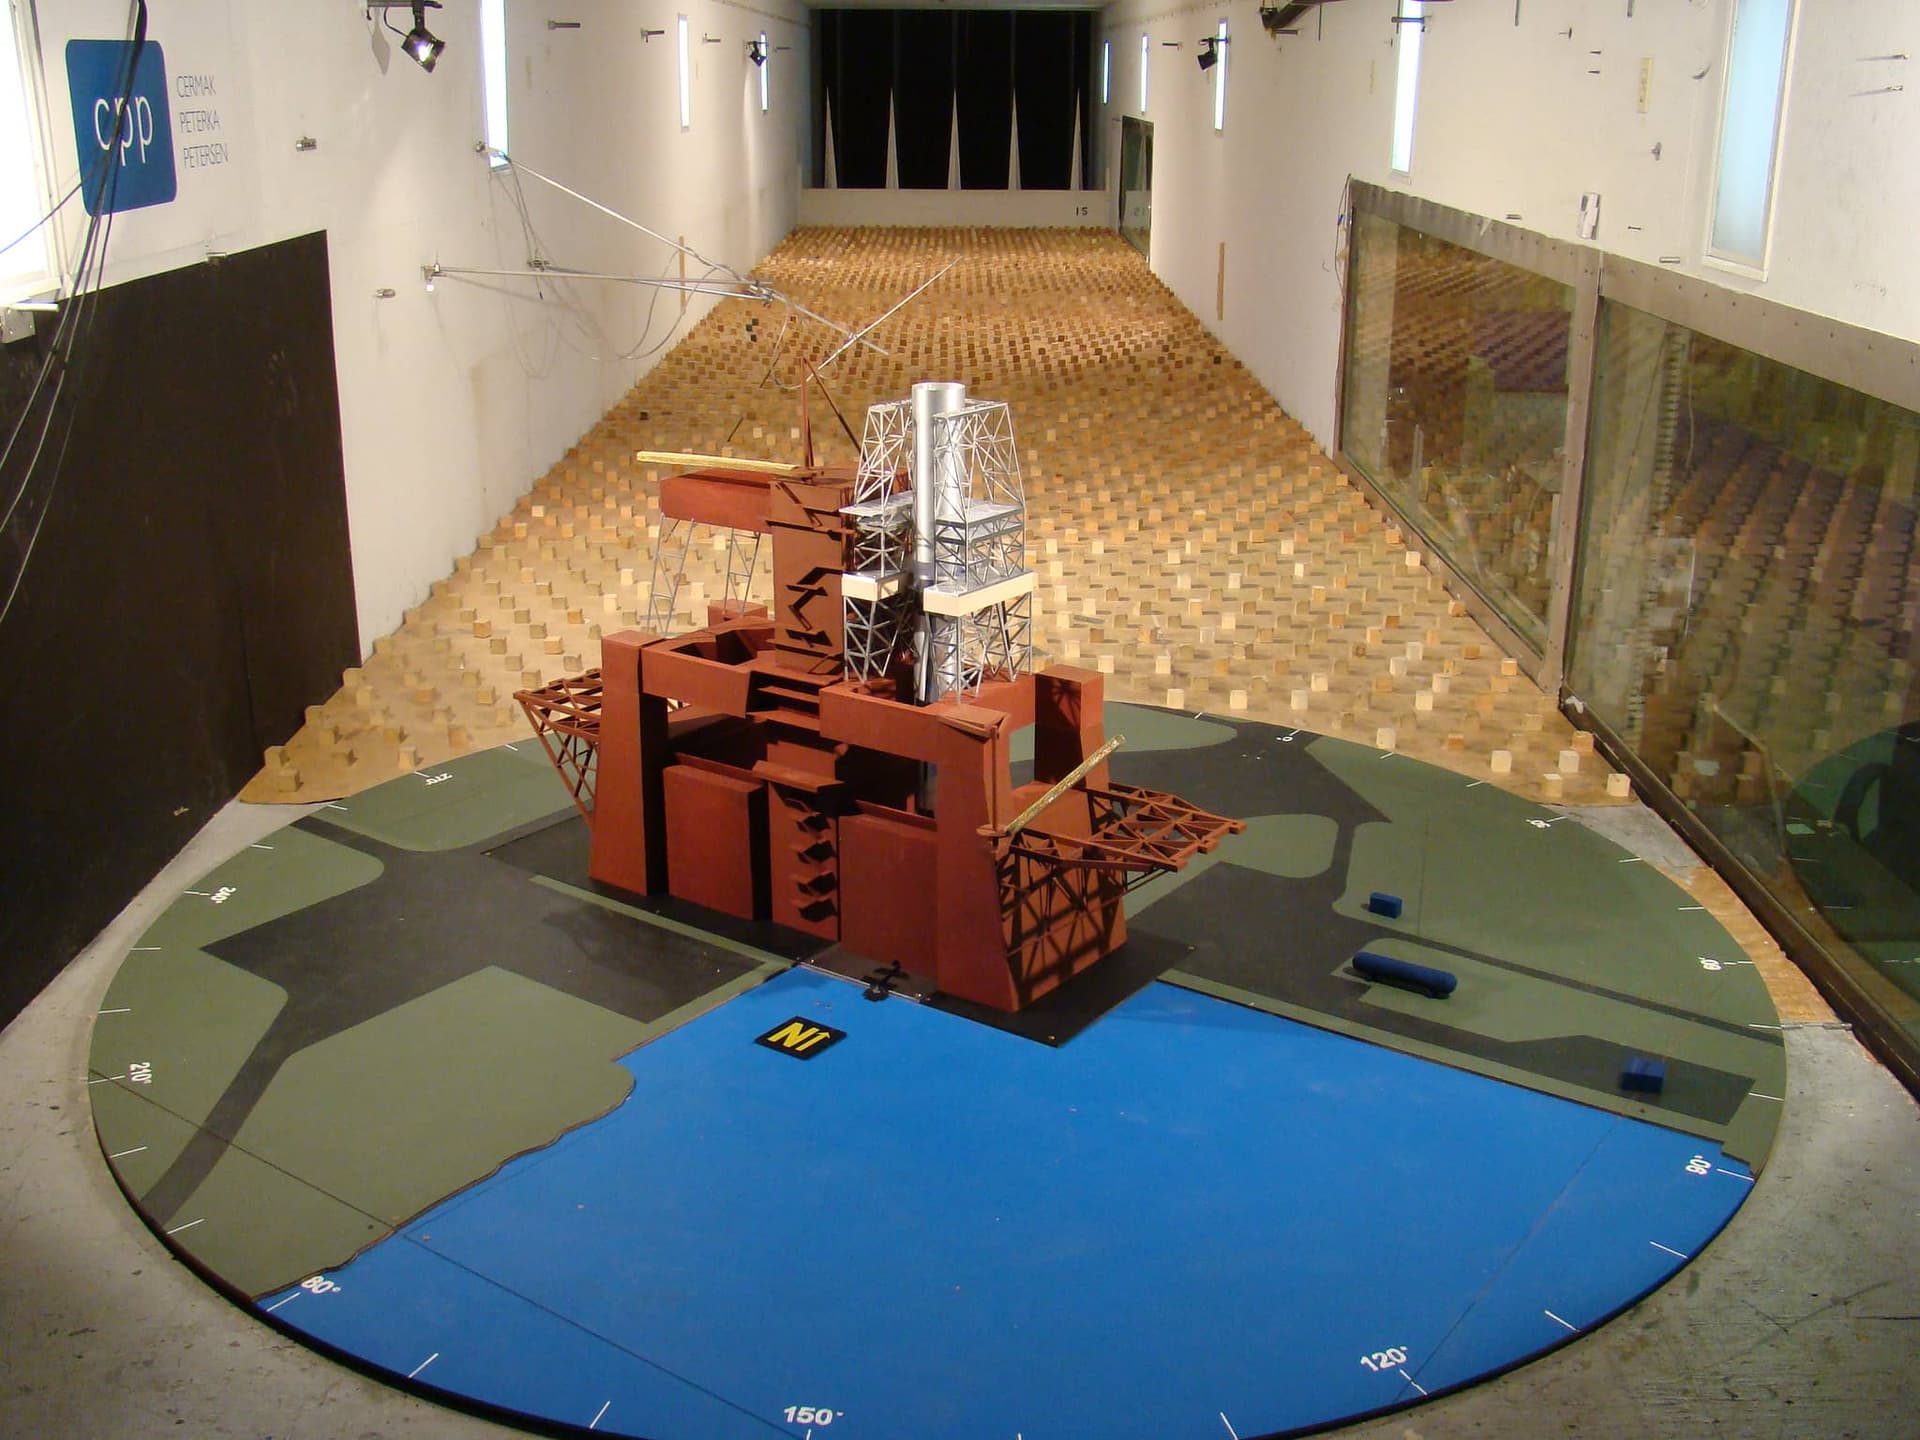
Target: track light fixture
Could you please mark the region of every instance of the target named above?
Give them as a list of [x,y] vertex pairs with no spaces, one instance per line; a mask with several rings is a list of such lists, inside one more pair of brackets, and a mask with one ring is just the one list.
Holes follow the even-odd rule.
[[1216,47],[1230,42],[1227,37],[1215,35],[1202,37],[1199,42],[1202,47],[1196,57],[1199,67],[1203,72],[1210,70],[1217,64],[1220,57]]
[[423,6],[417,4],[414,8],[415,21],[414,26],[403,41],[403,50],[425,70],[431,73],[446,43],[434,36],[425,28]]
[[[442,8],[440,0],[367,0],[366,13],[370,20],[374,11],[379,9],[382,21],[394,34],[402,36],[401,49],[426,71],[431,73],[445,47],[445,42],[432,34],[426,27],[424,11],[428,8]],[[411,10],[413,24],[409,31],[403,33],[389,18],[390,11],[396,8]]]
[[767,59],[767,47],[764,39],[756,39],[747,42],[747,50],[748,58],[757,66],[764,66]]

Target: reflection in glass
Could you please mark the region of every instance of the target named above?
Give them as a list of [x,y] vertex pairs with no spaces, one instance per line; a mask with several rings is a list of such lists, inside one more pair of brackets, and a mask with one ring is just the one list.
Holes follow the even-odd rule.
[[1912,638],[1920,587],[1913,542],[1920,415],[1628,307],[1609,302],[1602,307],[1569,687],[1833,950],[1857,952],[1911,995],[1920,995],[1920,697],[1914,681]]
[[1152,166],[1152,123],[1128,116],[1122,118],[1121,174],[1119,191],[1121,235],[1145,257],[1150,258]]
[[1403,512],[1425,540],[1535,648],[1544,648],[1551,581],[1550,552],[1564,456],[1571,287],[1363,212],[1355,222],[1342,436],[1345,455]]

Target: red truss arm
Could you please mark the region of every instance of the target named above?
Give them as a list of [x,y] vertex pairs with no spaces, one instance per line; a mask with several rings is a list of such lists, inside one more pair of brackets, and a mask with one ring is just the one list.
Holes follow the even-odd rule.
[[595,669],[575,678],[563,679],[536,690],[516,692],[514,698],[522,705],[535,732],[583,816],[591,823],[596,756],[599,742],[602,689],[601,670]]
[[1094,832],[1091,837],[1056,836],[1028,827],[1011,840],[1011,852],[1058,866],[1123,873],[1142,880],[1159,873],[1177,870],[1196,854],[1212,851],[1224,836],[1245,830],[1245,822],[1209,813],[1172,794],[1112,782],[1106,790],[1087,790],[1092,805]]

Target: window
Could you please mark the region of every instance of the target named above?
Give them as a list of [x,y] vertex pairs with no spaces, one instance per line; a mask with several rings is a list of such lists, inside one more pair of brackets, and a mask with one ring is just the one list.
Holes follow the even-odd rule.
[[1217,132],[1223,131],[1224,125],[1229,45],[1228,40],[1228,22],[1223,18],[1218,24],[1216,34],[1214,76],[1213,128]]
[[679,111],[679,125],[683,131],[690,128],[690,79],[689,26],[688,17],[683,14],[677,17],[677,52]]
[[768,68],[770,61],[770,54],[766,32],[760,32],[758,39],[760,63],[757,67],[759,74],[760,108],[763,114],[769,111],[769,91]]
[[1395,26],[1398,55],[1391,165],[1394,172],[1409,173],[1413,138],[1420,52],[1424,31],[1424,0],[1401,0]]
[[1148,104],[1149,37],[1144,31],[1141,36],[1140,47],[1139,108],[1142,115],[1146,113]]
[[506,164],[502,154],[509,152],[505,15],[505,0],[481,0],[481,35],[486,142],[490,150],[489,163],[496,168]]
[[10,10],[0,17],[0,246],[15,242],[0,254],[0,295],[15,299],[52,286],[53,278],[47,227],[41,223],[47,207],[37,162],[33,104]]
[[1111,40],[1103,40],[1102,51],[1101,82],[1101,105],[1108,105],[1110,96]]
[[1792,0],[1735,0],[1729,44],[1709,253],[1715,258],[1758,269],[1764,269],[1772,209],[1773,185],[1794,9]]

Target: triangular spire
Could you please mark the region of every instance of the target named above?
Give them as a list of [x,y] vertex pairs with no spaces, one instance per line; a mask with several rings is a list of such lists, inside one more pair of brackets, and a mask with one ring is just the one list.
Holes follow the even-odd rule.
[[1010,103],[1011,120],[1010,135],[1009,177],[1007,188],[1012,191],[1021,189],[1017,108],[1017,96]]
[[1081,113],[1080,99],[1076,94],[1074,104],[1074,122],[1072,136],[1072,144],[1069,188],[1077,192],[1083,188],[1082,153],[1082,143],[1080,117]]
[[896,125],[894,101],[890,92],[886,150],[885,189],[890,191],[899,189]]
[[834,136],[831,115],[831,101],[828,97],[824,102],[825,134],[824,144],[825,152],[825,189],[837,189],[837,172],[835,158]]
[[950,126],[950,142],[947,171],[948,181],[947,188],[951,191],[956,191],[962,188],[959,134],[959,113],[956,96],[950,98],[951,117]]

